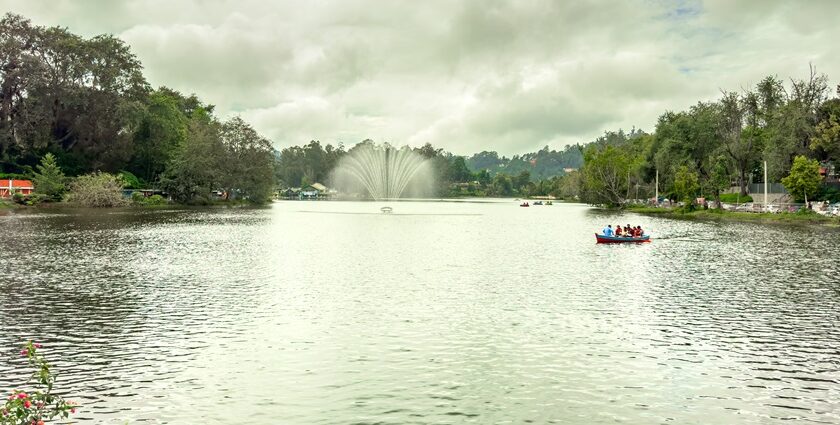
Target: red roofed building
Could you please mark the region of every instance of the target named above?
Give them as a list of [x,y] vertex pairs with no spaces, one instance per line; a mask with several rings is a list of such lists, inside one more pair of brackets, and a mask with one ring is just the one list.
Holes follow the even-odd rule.
[[13,193],[20,193],[23,195],[30,195],[34,190],[34,185],[32,181],[26,180],[0,179],[0,197],[6,198],[11,197]]

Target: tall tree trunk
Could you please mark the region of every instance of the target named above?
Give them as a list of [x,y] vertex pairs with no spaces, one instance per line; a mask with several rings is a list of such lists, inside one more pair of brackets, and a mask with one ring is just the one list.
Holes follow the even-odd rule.
[[745,168],[747,168],[743,165],[742,165],[738,168],[740,168],[739,173],[740,195],[744,197],[747,196],[746,172]]

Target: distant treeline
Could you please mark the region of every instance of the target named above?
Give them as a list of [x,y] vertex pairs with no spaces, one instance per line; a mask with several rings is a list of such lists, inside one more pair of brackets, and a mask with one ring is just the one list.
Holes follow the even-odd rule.
[[[559,195],[561,191],[561,176],[566,174],[565,169],[575,169],[583,163],[582,146],[571,146],[562,151],[553,151],[546,148],[534,153],[509,158],[501,157],[495,152],[482,152],[469,158],[453,154],[428,144],[412,150],[431,161],[437,187],[434,196],[506,196]],[[278,168],[279,185],[287,187],[304,187],[315,182],[330,183],[331,174],[343,156],[364,145],[374,143],[368,139],[347,149],[341,144],[335,146],[331,144],[323,145],[318,141],[312,141],[305,145],[286,148],[279,153]]]

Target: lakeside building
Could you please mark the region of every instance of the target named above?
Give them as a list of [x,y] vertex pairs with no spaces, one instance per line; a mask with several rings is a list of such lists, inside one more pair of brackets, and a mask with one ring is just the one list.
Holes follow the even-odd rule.
[[287,200],[321,200],[330,199],[337,194],[337,191],[328,188],[324,185],[316,182],[304,188],[287,188],[279,192],[279,196]]
[[34,189],[34,185],[32,181],[28,180],[2,179],[4,180],[0,180],[0,197],[5,198],[9,198],[15,193],[19,193],[23,195],[29,195],[33,193]]

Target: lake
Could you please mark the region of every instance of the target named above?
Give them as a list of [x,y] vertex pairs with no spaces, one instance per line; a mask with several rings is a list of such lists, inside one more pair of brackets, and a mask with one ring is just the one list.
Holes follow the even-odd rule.
[[[479,202],[395,202],[393,215],[380,214],[381,202],[278,202],[265,209],[106,210],[56,210],[0,216],[2,248],[0,291],[0,391],[23,385],[28,372],[17,351],[26,339],[38,340],[59,372],[58,388],[84,405],[74,423],[219,424],[455,424],[552,423],[575,424],[747,424],[840,423],[840,232],[828,228],[686,221],[602,211],[574,204],[520,208],[513,199]],[[593,233],[608,224],[640,224],[653,235],[653,243],[628,246],[595,245]]]

